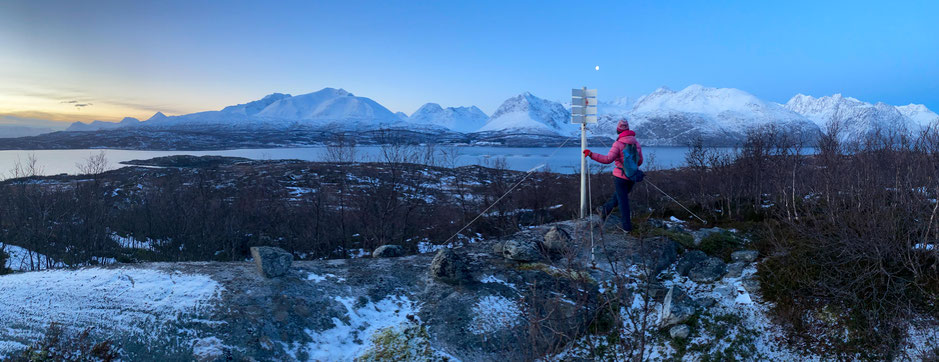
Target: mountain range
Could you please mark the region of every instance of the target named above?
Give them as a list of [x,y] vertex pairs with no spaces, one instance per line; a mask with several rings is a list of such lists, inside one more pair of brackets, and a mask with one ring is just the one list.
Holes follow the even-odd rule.
[[[431,134],[438,133],[494,136],[566,138],[578,134],[578,126],[570,123],[569,105],[540,98],[528,92],[506,99],[490,117],[476,106],[444,107],[435,103],[427,103],[409,116],[401,112],[395,113],[370,98],[356,96],[342,89],[326,88],[316,92],[294,96],[275,92],[255,101],[226,107],[222,109],[168,117],[159,112],[145,121],[129,117],[117,123],[97,121],[90,123],[75,122],[66,132],[125,130],[186,130],[190,129],[275,130],[300,129],[338,131],[373,131],[381,129],[419,130]],[[644,143],[652,145],[684,145],[697,137],[712,145],[733,145],[742,141],[749,129],[774,124],[810,140],[826,130],[830,124],[839,124],[842,138],[862,137],[876,131],[915,132],[939,122],[939,116],[922,105],[893,106],[882,103],[872,104],[838,94],[816,98],[799,93],[784,104],[766,101],[739,89],[691,85],[677,92],[663,87],[633,101],[625,97],[600,102],[598,123],[588,126],[594,136],[614,137],[616,123],[625,116]]]

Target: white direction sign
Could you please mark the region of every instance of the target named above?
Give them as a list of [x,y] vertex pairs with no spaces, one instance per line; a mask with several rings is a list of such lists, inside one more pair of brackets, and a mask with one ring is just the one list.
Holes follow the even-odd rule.
[[572,123],[597,123],[597,89],[572,89],[572,105],[571,109],[572,119]]

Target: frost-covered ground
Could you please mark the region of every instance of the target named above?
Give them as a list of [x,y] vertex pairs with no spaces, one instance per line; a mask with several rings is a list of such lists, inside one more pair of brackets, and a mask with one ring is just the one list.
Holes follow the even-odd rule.
[[0,276],[0,316],[5,328],[0,328],[0,357],[8,356],[41,336],[50,323],[60,323],[66,326],[80,326],[108,331],[112,335],[130,335],[145,338],[159,339],[168,325],[211,308],[213,302],[223,290],[218,283],[206,276],[133,268],[88,268],[75,270],[53,270]]
[[64,267],[63,263],[54,261],[46,256],[15,245],[0,243],[0,248],[8,257],[5,263],[5,268],[16,271],[40,270],[43,269]]

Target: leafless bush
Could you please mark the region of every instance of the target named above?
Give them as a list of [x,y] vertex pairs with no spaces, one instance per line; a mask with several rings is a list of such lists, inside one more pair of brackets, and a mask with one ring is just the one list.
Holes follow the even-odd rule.
[[99,175],[110,169],[110,163],[104,150],[89,156],[84,163],[76,163],[76,167],[81,174],[90,175]]
[[357,151],[355,138],[349,137],[343,134],[339,134],[334,141],[326,144],[326,162],[339,163],[356,162]]

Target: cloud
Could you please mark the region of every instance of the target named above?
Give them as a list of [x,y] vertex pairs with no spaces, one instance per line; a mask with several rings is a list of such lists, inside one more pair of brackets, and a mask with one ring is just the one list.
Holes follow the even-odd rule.
[[75,108],[76,107],[80,109],[80,108],[90,106],[94,104],[90,103],[78,103],[80,104],[75,104]]
[[76,100],[69,100],[67,101],[62,101],[59,103],[68,104],[74,104],[79,102]]

